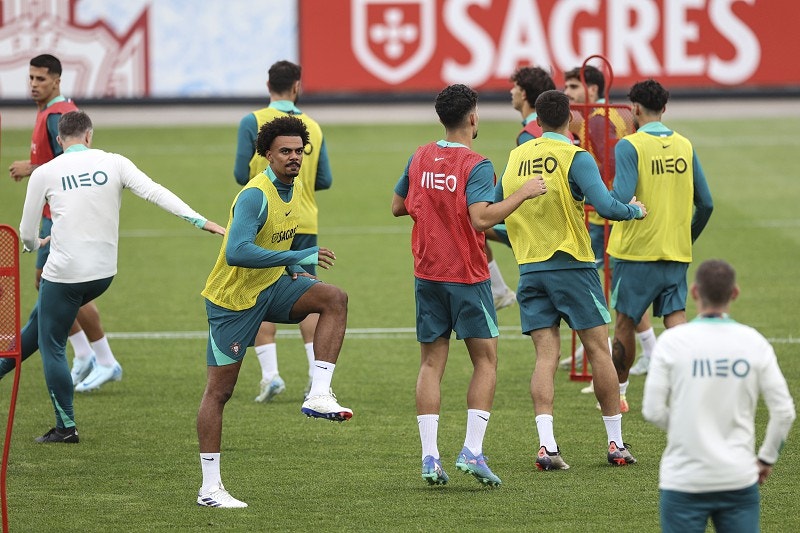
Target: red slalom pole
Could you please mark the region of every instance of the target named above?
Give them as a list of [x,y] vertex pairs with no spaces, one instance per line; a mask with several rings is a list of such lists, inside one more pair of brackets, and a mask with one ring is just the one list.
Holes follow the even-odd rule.
[[6,485],[8,461],[16,402],[19,387],[21,364],[20,305],[19,256],[19,239],[14,229],[7,225],[0,224],[0,358],[14,358],[16,362],[16,369],[14,377],[0,470],[0,499],[2,510],[2,525],[4,533],[9,532]]

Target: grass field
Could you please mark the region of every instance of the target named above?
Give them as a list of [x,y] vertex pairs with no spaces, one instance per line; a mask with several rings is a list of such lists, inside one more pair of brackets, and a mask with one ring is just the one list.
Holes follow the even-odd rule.
[[[428,531],[637,532],[658,530],[658,463],[665,441],[663,432],[644,422],[640,413],[643,378],[632,377],[628,396],[633,408],[624,418],[623,432],[640,463],[620,470],[606,466],[605,433],[594,399],[577,393],[584,384],[570,381],[566,372],[558,373],[554,429],[570,471],[539,473],[533,465],[538,442],[528,387],[534,359],[531,340],[519,334],[517,307],[502,310],[497,394],[484,448],[503,485],[493,491],[458,473],[452,465],[464,439],[466,386],[472,369],[462,343],[454,343],[444,382],[439,445],[451,484],[430,489],[419,476],[420,448],[415,415],[414,390],[419,358],[415,334],[408,219],[393,219],[389,209],[393,185],[417,145],[442,137],[439,125],[332,125],[325,128],[334,175],[334,188],[320,193],[320,243],[336,251],[337,265],[321,277],[350,293],[349,328],[333,385],[343,405],[353,408],[355,417],[342,425],[304,418],[299,412],[307,365],[295,326],[280,329],[279,360],[287,391],[270,404],[254,404],[261,372],[251,351],[245,359],[238,387],[226,410],[221,473],[228,489],[251,507],[235,511],[198,508],[194,500],[201,480],[194,419],[205,382],[205,311],[200,293],[221,241],[126,193],[121,218],[119,272],[109,291],[97,301],[113,349],[124,368],[124,379],[90,394],[76,394],[75,409],[82,442],[76,446],[44,446],[32,442],[54,422],[37,355],[24,365],[11,450],[8,484],[11,531]],[[800,119],[749,121],[670,120],[666,121],[693,140],[709,179],[716,207],[708,227],[695,246],[695,263],[711,257],[726,258],[737,267],[742,294],[732,311],[735,319],[755,326],[773,342],[794,398],[800,398],[800,335],[798,331],[800,220],[797,215]],[[93,146],[124,154],[206,216],[224,225],[237,186],[232,176],[236,126],[134,129],[97,126]],[[797,424],[773,474],[762,490],[762,528],[768,532],[800,531],[800,505],[797,498],[800,441]],[[483,122],[475,149],[489,156],[501,172],[518,127],[515,123]],[[0,222],[18,228],[25,186],[0,178]],[[2,131],[0,169],[27,156],[31,130]],[[34,304],[34,256],[22,255],[23,318]],[[510,250],[495,246],[495,254],[510,284],[518,279]],[[9,377],[0,382],[0,412],[7,412],[12,381]],[[761,410],[758,435],[763,435],[767,412]]]

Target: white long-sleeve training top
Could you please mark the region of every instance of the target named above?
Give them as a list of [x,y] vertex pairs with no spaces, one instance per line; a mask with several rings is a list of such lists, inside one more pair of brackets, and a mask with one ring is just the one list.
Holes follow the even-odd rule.
[[133,193],[186,220],[201,228],[207,221],[167,188],[156,183],[124,156],[95,149],[89,149],[82,145],[73,145],[62,154],[34,171],[29,180],[20,227],[20,237],[26,249],[30,251],[37,249],[41,212],[45,202],[49,203],[53,222],[49,255],[43,270],[42,278],[61,283],[77,283],[106,278],[116,274],[119,230],[119,216],[123,189],[130,189]]
[[[691,322],[667,330],[661,334],[654,349],[645,384],[642,411],[644,418],[667,431],[667,445],[660,464],[659,488],[692,493],[737,490],[753,485],[758,479],[757,457],[769,464],[775,463],[795,417],[795,407],[771,344],[754,329],[724,316],[716,318],[699,317]],[[755,416],[759,395],[763,396],[769,412],[769,419],[764,440],[756,456]]]

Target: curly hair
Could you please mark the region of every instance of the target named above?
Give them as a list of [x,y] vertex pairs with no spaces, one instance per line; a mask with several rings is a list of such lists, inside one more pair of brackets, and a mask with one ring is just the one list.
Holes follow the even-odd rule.
[[260,156],[265,157],[273,142],[278,136],[293,136],[300,137],[304,147],[309,143],[309,133],[306,126],[301,119],[291,116],[283,116],[266,123],[261,127],[256,140],[256,151]]
[[559,128],[569,120],[570,112],[569,98],[563,92],[556,90],[549,90],[542,93],[536,100],[535,109],[538,117],[542,123],[550,128],[555,129]]
[[660,112],[665,106],[669,98],[669,92],[659,83],[651,78],[647,80],[634,84],[628,93],[628,97],[632,103],[637,103],[649,110],[655,112]]
[[435,110],[441,122],[447,130],[458,127],[462,125],[471,111],[476,108],[478,96],[477,92],[465,85],[461,84],[455,84],[447,87],[438,94],[435,101]]
[[525,91],[526,100],[531,107],[534,107],[538,96],[545,91],[557,89],[550,74],[541,67],[528,67],[520,67],[512,74],[509,81],[516,84]]

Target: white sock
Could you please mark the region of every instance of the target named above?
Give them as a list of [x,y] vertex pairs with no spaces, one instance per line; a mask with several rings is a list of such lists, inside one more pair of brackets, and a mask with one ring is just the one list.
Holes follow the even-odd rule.
[[437,459],[440,457],[437,443],[439,414],[417,415],[418,426],[422,448],[422,459],[429,455]]
[[488,263],[491,279],[491,288],[493,297],[499,297],[504,295],[509,289],[495,260]]
[[627,382],[621,383],[619,385],[619,393],[621,396],[626,394],[627,389],[629,384],[629,381],[625,381]]
[[312,379],[312,385],[308,395],[309,398],[319,395],[326,395],[330,394],[330,389],[332,378],[336,365],[333,363],[322,361],[315,361],[314,366],[314,371]]
[[464,445],[476,456],[482,453],[482,445],[489,419],[490,413],[482,410],[474,409],[468,409],[467,414],[467,424],[466,435]]
[[221,484],[220,465],[220,453],[200,453],[200,460],[203,479],[201,488],[201,492],[207,492],[214,489]]
[[81,330],[76,333],[68,337],[69,340],[74,352],[74,357],[77,359],[88,359],[92,354],[92,349],[87,336],[83,330]]
[[636,333],[636,338],[642,346],[642,356],[649,358],[654,348],[656,341],[656,337],[652,327],[645,331]]
[[556,452],[558,448],[554,435],[553,424],[553,415],[542,414],[535,417],[538,432],[540,441],[540,447],[544,445],[548,452]]
[[313,342],[309,342],[304,344],[309,366],[309,377],[313,377],[313,372],[315,360],[315,355]]
[[614,440],[618,447],[624,447],[621,430],[621,425],[622,413],[611,416],[602,416],[607,433],[608,444],[609,443]]
[[117,362],[111,350],[106,336],[104,336],[100,339],[91,343],[91,346],[96,356],[98,364],[105,366],[112,366],[117,363]]
[[277,347],[275,343],[271,343],[255,347],[256,355],[261,367],[262,375],[262,381],[270,381],[278,374]]

